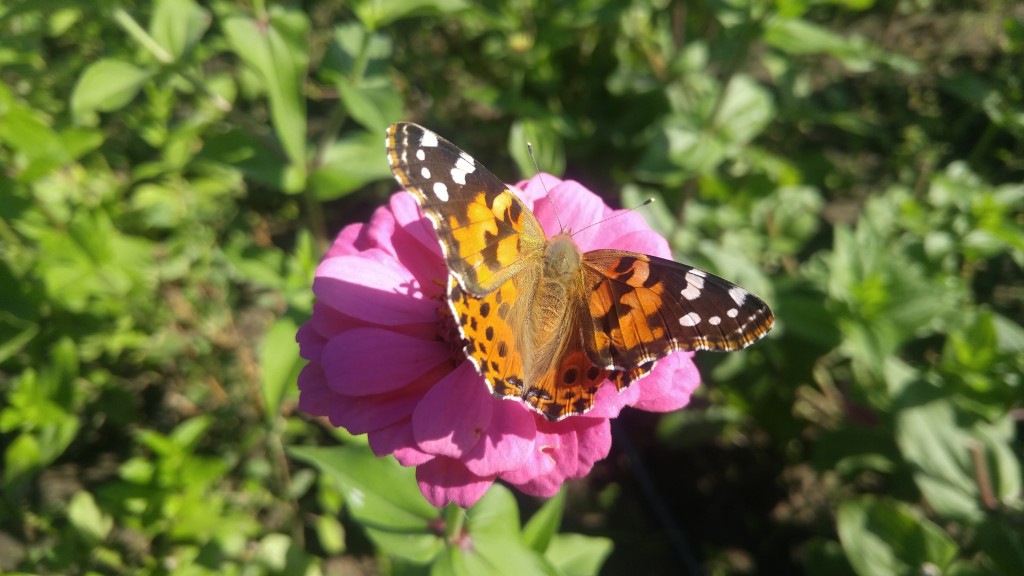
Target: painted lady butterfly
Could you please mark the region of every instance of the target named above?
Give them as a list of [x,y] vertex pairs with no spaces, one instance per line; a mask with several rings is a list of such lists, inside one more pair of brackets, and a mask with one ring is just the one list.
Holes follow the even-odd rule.
[[774,324],[773,314],[763,301],[746,290],[702,270],[657,257],[609,248],[581,253],[567,230],[548,239],[536,218],[508,187],[461,149],[427,129],[407,122],[389,126],[386,141],[388,160],[398,182],[413,195],[437,232],[449,271],[448,300],[465,342],[465,351],[496,397],[517,399],[554,422],[592,409],[596,391],[608,379],[620,390],[650,372],[657,360],[676,350],[738,351],[764,336]]

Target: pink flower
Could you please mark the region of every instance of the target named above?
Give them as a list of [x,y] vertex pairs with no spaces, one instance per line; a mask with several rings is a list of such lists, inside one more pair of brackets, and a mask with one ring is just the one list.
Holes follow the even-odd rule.
[[[585,476],[596,462],[607,456],[611,444],[610,421],[626,404],[650,411],[669,411],[685,406],[700,379],[689,353],[677,352],[661,360],[650,374],[620,393],[610,383],[600,388],[593,411],[553,423],[516,401],[496,399],[453,341],[453,326],[444,297],[447,272],[435,233],[410,194],[401,191],[375,213],[368,224],[354,224],[343,229],[317,270],[313,288],[317,299],[311,319],[297,332],[302,355],[308,361],[299,378],[300,408],[354,434],[365,434],[376,455],[392,454],[404,466],[416,466],[420,489],[429,502],[439,507],[451,502],[469,508],[483,495],[495,479],[501,479],[528,494],[547,497],[554,495],[566,480]],[[578,230],[607,218],[614,211],[578,183],[542,175],[520,184],[520,197],[533,211],[549,236],[559,232],[552,202],[564,226]],[[650,229],[638,214],[631,213],[581,231],[574,239],[583,251],[599,248],[618,248],[671,258],[667,242]],[[546,198],[540,177],[551,192]]]

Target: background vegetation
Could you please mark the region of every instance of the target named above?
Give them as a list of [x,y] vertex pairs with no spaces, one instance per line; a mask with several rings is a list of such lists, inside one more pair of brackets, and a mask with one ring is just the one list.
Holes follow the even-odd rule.
[[[1024,14],[1020,3],[998,1],[745,0],[494,0],[231,1],[98,2],[6,0],[0,3],[0,424],[4,487],[0,501],[0,570],[68,574],[482,574],[498,568],[552,573],[871,574],[1023,574],[1024,552],[1020,426],[1024,362]],[[395,190],[382,148],[384,126],[401,119],[422,122],[461,145],[507,181],[534,174],[522,142],[533,141],[543,169],[577,179],[615,204],[662,199],[642,213],[670,238],[679,258],[726,276],[766,297],[779,321],[769,339],[742,353],[697,357],[706,381],[690,408],[668,415],[629,412],[617,421],[614,453],[591,473],[545,505],[496,486],[463,524],[476,541],[501,544],[468,552],[449,543],[462,511],[437,511],[422,502],[409,470],[368,455],[363,441],[296,412],[297,326],[310,314],[310,280],[322,250],[343,224],[364,219]]]

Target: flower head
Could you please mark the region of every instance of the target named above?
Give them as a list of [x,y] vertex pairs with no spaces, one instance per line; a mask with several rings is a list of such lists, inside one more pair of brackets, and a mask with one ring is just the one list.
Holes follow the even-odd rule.
[[[419,486],[427,500],[439,507],[451,502],[468,508],[499,478],[530,495],[553,496],[567,479],[583,477],[611,449],[610,421],[626,404],[650,411],[669,411],[685,406],[700,379],[689,353],[678,352],[661,359],[650,374],[619,393],[612,384],[600,387],[591,412],[553,423],[518,402],[493,398],[483,379],[462,354],[444,296],[448,273],[433,229],[409,193],[399,192],[365,224],[353,224],[342,230],[317,270],[313,288],[317,299],[311,319],[298,331],[301,354],[308,361],[299,378],[300,408],[354,434],[366,433],[371,447],[377,455],[392,454],[404,466],[416,466]],[[600,198],[576,182],[540,175],[519,185],[520,197],[534,212],[549,237],[559,232],[559,220],[568,229],[581,231],[573,237],[580,249],[617,248],[670,258],[669,245],[634,212],[607,221],[614,212]]]

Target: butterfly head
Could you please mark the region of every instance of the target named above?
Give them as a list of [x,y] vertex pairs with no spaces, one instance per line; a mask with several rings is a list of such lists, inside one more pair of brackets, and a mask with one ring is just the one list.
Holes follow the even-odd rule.
[[550,239],[545,250],[544,267],[544,277],[551,279],[565,278],[579,271],[582,255],[580,250],[570,235],[564,232],[556,235]]

